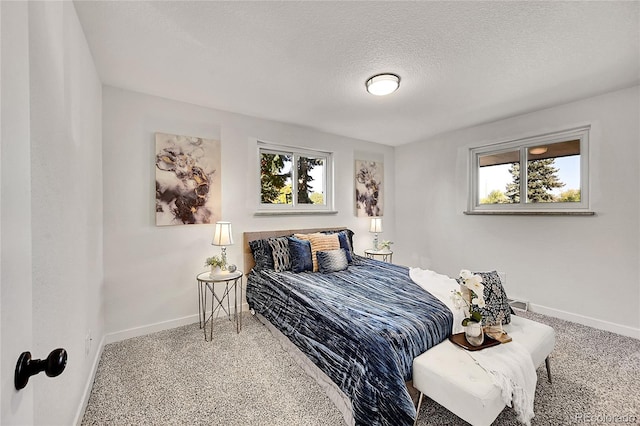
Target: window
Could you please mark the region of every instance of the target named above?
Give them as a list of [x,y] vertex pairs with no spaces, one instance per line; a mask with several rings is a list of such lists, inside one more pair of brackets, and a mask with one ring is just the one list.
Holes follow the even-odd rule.
[[294,213],[317,212],[332,212],[333,208],[332,191],[332,153],[306,149],[274,145],[258,141],[260,177],[260,211]]
[[588,141],[589,127],[585,127],[551,134],[470,149],[470,181],[469,208],[467,213],[495,212],[546,212],[579,211],[588,209]]

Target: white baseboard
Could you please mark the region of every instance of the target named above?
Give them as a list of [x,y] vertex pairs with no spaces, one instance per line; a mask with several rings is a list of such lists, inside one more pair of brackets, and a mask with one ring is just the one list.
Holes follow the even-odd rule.
[[180,318],[163,321],[156,323],[127,329],[106,334],[105,339],[107,344],[145,335],[156,332],[170,329],[194,323],[199,321],[199,315],[195,314]]
[[98,367],[104,348],[106,344],[112,343],[148,334],[155,332],[178,327],[197,322],[199,318],[197,314],[176,319],[164,321],[157,323],[128,329],[116,332],[109,333],[103,336],[101,340],[92,365],[90,373],[87,379],[81,401],[76,413],[73,425],[80,426],[86,410]]
[[640,329],[631,327],[624,325],[581,315],[572,313],[565,311],[531,303],[529,303],[529,310],[538,313],[577,323],[599,329],[607,331],[638,339],[640,339]]
[[[173,319],[160,322],[109,333],[105,337],[105,344],[113,343],[131,338],[145,335],[156,332],[170,329],[194,323],[199,321],[199,315],[195,314],[179,318]],[[241,312],[247,312],[249,309],[247,302],[242,304]]]
[[105,343],[105,336],[103,336],[100,342],[95,355],[91,368],[90,373],[87,378],[87,379],[79,406],[76,413],[73,424],[77,426],[80,426],[85,412],[87,407],[93,385]]

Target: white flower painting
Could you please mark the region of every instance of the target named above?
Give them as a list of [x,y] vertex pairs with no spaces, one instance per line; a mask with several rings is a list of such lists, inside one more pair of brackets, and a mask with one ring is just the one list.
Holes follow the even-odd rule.
[[156,154],[155,158],[156,172],[156,226],[214,223],[221,219],[221,178],[220,141],[195,137],[156,133]]
[[384,171],[382,162],[355,160],[355,180],[356,216],[361,217],[383,216],[383,185]]

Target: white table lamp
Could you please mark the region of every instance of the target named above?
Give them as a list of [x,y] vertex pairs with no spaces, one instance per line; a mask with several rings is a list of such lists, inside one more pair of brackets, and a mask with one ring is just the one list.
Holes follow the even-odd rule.
[[222,270],[226,270],[227,261],[226,256],[226,246],[233,245],[234,241],[233,240],[231,222],[220,221],[216,222],[214,236],[212,241],[212,245],[221,246],[221,255],[223,263]]
[[369,232],[374,233],[374,237],[373,244],[375,250],[378,250],[378,233],[381,233],[383,229],[382,226],[382,218],[380,217],[372,217],[371,219]]

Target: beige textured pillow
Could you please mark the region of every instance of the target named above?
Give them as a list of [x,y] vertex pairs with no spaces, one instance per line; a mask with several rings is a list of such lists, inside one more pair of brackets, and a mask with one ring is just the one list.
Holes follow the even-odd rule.
[[320,251],[327,251],[340,249],[339,239],[337,234],[332,234],[314,233],[312,234],[308,234],[308,238],[311,244],[312,257],[313,267],[313,271],[316,272],[320,269],[318,269],[317,252]]

